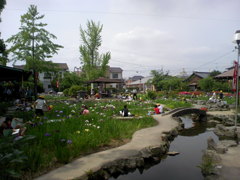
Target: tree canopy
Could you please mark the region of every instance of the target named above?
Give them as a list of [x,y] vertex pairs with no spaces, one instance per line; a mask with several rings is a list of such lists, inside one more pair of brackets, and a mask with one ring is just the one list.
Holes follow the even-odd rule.
[[[6,49],[6,46],[3,39],[0,39],[0,65],[6,65],[8,60],[8,53]],[[3,10],[5,5],[6,5],[6,0],[0,0],[0,16],[2,11]],[[0,23],[1,21],[1,16],[0,18]],[[1,32],[0,34],[1,36]]]
[[81,26],[80,29],[80,35],[82,40],[82,44],[79,49],[80,51],[80,58],[82,65],[83,77],[87,80],[91,80],[97,78],[101,76],[105,76],[107,66],[111,57],[111,56],[110,52],[105,53],[103,54],[99,54],[99,46],[100,48],[102,42],[101,35],[100,35],[102,31],[103,25],[100,25],[100,22],[96,23],[92,21],[88,21],[87,24],[87,28],[85,31]]
[[25,61],[26,63],[25,69],[29,70],[33,70],[34,80],[34,91],[35,99],[37,96],[37,72],[44,72],[56,70],[55,65],[50,61],[45,61],[53,56],[52,55],[56,54],[62,46],[52,42],[51,39],[56,39],[56,36],[50,33],[43,28],[48,25],[39,21],[44,18],[44,15],[40,15],[37,10],[37,6],[31,4],[27,13],[21,16],[21,25],[19,29],[20,31],[16,34],[10,37],[6,42],[11,43],[11,47],[9,50],[13,55],[13,62],[20,61]]
[[40,15],[37,10],[37,6],[31,4],[27,13],[21,16],[21,25],[19,29],[20,31],[16,34],[11,37],[6,41],[11,44],[10,52],[13,53],[13,62],[20,61],[26,61],[26,69],[32,69],[38,72],[45,71],[50,70],[48,69],[53,69],[54,65],[51,61],[45,61],[53,56],[52,55],[57,53],[57,52],[62,46],[52,42],[51,39],[56,39],[56,36],[50,33],[43,28],[48,25],[39,21],[44,18],[44,15]]

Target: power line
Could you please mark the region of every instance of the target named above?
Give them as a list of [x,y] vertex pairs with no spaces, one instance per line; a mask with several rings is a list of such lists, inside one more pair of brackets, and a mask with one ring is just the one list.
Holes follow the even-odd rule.
[[[150,14],[144,13],[119,12],[97,11],[92,11],[74,10],[56,10],[50,9],[46,10],[40,9],[41,11],[45,12],[49,12],[66,13],[75,13],[92,14],[105,14],[118,15],[135,16],[141,16],[152,17],[169,18],[187,19],[198,20],[223,21],[229,22],[230,21],[239,21],[239,19],[231,19],[215,18],[205,17],[207,18],[201,17],[193,17],[177,15],[168,15],[164,14],[148,13]],[[27,11],[24,9],[9,9],[7,8],[3,10],[6,11]]]
[[198,67],[197,68],[197,69],[208,64],[216,61],[224,57],[229,55],[230,54],[236,50],[234,49],[235,50],[231,50],[231,51],[224,54],[208,62],[203,64]]

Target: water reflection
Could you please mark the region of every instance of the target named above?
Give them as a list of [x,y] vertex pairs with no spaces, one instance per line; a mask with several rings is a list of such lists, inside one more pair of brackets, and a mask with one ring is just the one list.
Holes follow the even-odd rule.
[[202,153],[207,147],[207,138],[212,136],[215,141],[219,141],[217,137],[213,132],[206,131],[207,126],[207,122],[199,122],[195,123],[188,117],[183,117],[182,120],[184,124],[186,129],[181,132],[179,136],[176,137],[170,146],[170,151],[176,151],[181,153],[176,156],[167,156],[166,159],[162,159],[160,163],[154,166],[135,171],[126,175],[122,175],[115,179],[122,180],[157,180],[161,179],[166,180],[174,180],[189,179],[200,180],[205,178],[202,176],[200,168],[196,167],[201,163]]

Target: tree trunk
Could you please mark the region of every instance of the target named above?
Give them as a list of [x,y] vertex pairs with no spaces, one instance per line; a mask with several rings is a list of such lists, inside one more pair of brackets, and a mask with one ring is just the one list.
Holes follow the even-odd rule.
[[35,99],[34,100],[38,99],[37,98],[37,74],[36,70],[33,70],[34,80],[34,97]]

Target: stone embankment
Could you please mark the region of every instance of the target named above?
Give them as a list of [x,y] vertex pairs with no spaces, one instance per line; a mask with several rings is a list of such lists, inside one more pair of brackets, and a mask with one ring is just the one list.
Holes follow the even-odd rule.
[[159,115],[152,116],[157,120],[159,124],[153,127],[140,130],[134,133],[132,140],[128,143],[122,146],[104,151],[92,154],[78,159],[70,163],[37,178],[37,180],[55,180],[78,179],[86,179],[90,178],[97,179],[107,179],[111,176],[128,172],[137,168],[141,168],[145,166],[149,161],[154,162],[160,162],[161,156],[165,155],[168,150],[170,144],[170,140],[178,134],[178,130],[181,129],[181,125],[178,121],[173,119],[170,115],[163,116]]
[[[208,148],[205,152],[203,156],[203,162],[202,167],[203,165],[205,176],[206,174],[206,179],[217,180],[223,180],[228,179],[235,180],[239,179],[240,175],[240,155],[239,157],[240,150],[240,146],[238,143],[240,140],[240,127],[230,126],[224,126],[227,125],[234,125],[234,114],[232,111],[228,111],[224,112],[223,111],[219,112],[208,112],[209,117],[213,119],[213,121],[217,121],[221,124],[217,124],[213,131],[221,140],[217,143],[211,138],[208,139]],[[205,163],[205,167],[204,166]]]

